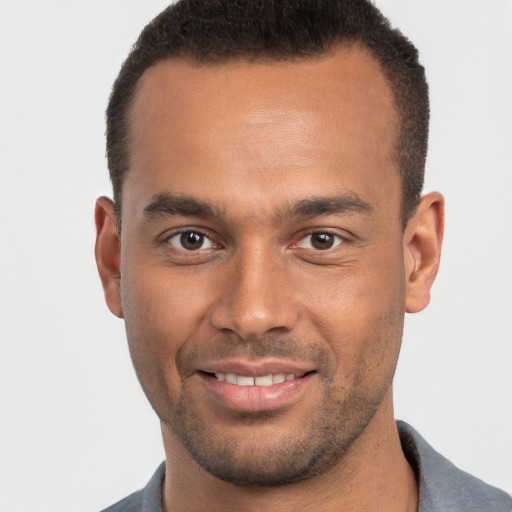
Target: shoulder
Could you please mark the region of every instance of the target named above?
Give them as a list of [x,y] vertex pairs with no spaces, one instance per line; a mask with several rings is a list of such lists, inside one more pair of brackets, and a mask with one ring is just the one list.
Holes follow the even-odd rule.
[[162,512],[162,487],[165,476],[165,463],[163,462],[153,475],[146,486],[141,490],[134,493],[105,509],[101,512]]
[[419,482],[420,497],[419,512],[512,512],[512,498],[505,492],[487,484],[473,476],[459,469],[436,451],[409,425],[399,421],[397,424],[404,453],[415,471]]
[[103,510],[102,512],[142,512],[142,495],[143,491],[141,490],[132,494],[118,502]]

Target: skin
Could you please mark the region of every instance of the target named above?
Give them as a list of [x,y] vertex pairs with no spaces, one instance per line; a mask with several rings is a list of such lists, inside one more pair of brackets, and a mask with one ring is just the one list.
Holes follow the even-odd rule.
[[[97,239],[96,256],[108,306],[115,315],[125,319],[130,352],[140,383],[161,420],[166,459],[164,502],[168,510],[380,510],[412,511],[417,509],[416,478],[403,455],[393,417],[392,382],[401,343],[404,312],[418,312],[429,303],[429,292],[438,268],[443,228],[443,199],[437,192],[425,196],[403,232],[400,219],[401,183],[394,150],[397,122],[392,95],[378,65],[364,49],[354,46],[318,59],[289,63],[235,61],[209,67],[178,59],[158,63],[143,74],[130,114],[130,169],[123,187],[122,232],[119,238],[111,200],[99,198],[96,208]],[[211,373],[230,360],[257,373],[260,367],[292,365],[309,372],[306,378],[297,378],[293,393],[274,408],[250,390],[240,410],[213,391]],[[199,246],[183,247],[183,230],[199,235]]]

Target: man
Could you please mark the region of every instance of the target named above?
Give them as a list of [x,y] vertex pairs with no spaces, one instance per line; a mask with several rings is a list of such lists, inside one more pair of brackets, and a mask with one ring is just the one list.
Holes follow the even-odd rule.
[[428,90],[416,50],[370,3],[360,0],[289,0],[273,1],[185,0],[167,9],[144,30],[116,80],[107,113],[107,149],[115,202],[100,197],[96,209],[98,267],[110,311],[125,320],[131,356],[141,385],[161,421],[166,460],[145,488],[108,510],[224,511],[229,510],[358,510],[423,511],[512,510],[512,499],[457,469],[432,450],[410,426],[393,421],[392,382],[401,342],[404,312],[418,312],[428,305],[430,289],[438,269],[443,230],[443,198],[438,192],[421,196],[428,130]]

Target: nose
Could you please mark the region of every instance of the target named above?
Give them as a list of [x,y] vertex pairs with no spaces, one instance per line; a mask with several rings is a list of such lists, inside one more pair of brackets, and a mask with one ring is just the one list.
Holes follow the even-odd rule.
[[293,284],[287,275],[286,262],[278,261],[279,257],[263,247],[251,247],[235,257],[226,267],[222,275],[223,281],[217,292],[217,298],[210,312],[210,322],[216,330],[233,332],[245,340],[257,339],[270,332],[283,333],[291,331],[295,326],[299,317],[299,313],[294,301],[292,292]]

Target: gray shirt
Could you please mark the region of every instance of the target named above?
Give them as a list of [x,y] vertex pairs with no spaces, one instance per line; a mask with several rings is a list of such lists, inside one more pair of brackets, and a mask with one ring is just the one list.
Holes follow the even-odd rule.
[[[512,498],[504,492],[483,482],[467,473],[460,470],[432,448],[413,428],[404,422],[398,421],[397,424],[404,453],[415,472],[419,483],[419,503],[418,512],[512,512]],[[131,495],[102,512],[162,512],[162,487],[165,475],[165,463],[162,463],[145,488]]]

